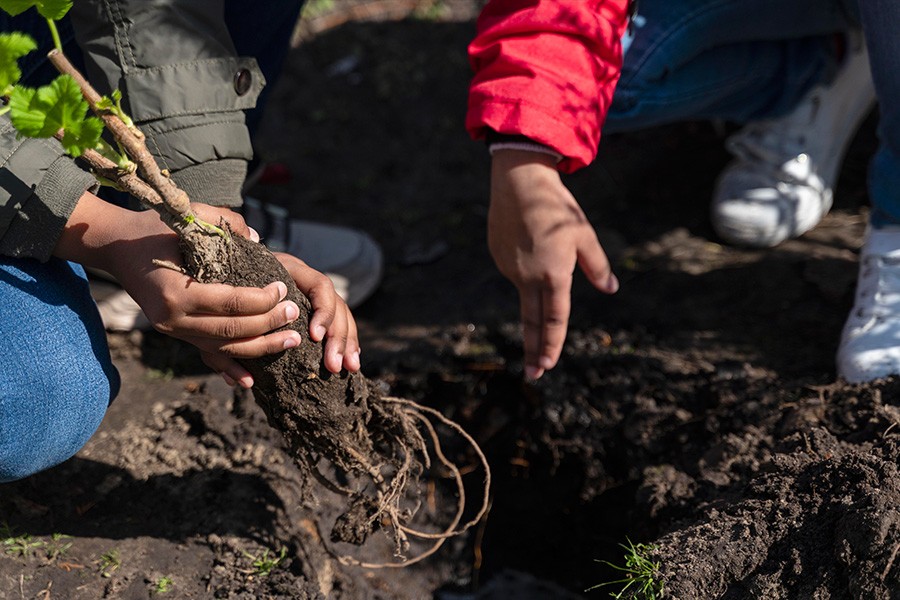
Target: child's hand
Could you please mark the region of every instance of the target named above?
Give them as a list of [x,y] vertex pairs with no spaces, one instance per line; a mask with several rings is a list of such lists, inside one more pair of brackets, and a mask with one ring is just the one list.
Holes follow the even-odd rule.
[[518,289],[524,337],[525,376],[534,380],[556,365],[566,337],[570,310],[573,273],[577,264],[595,287],[604,293],[614,293],[618,288],[618,283],[592,226],[575,199],[562,182],[552,157],[540,153],[512,150],[495,152],[492,163],[491,200],[488,216],[488,238],[490,251],[498,268]]
[[[276,282],[262,289],[251,287],[235,287],[223,284],[202,284],[179,272],[152,264],[155,259],[181,264],[177,236],[166,227],[153,211],[135,212],[121,209],[86,193],[78,203],[56,248],[57,256],[104,269],[111,273],[141,306],[155,329],[199,347],[206,363],[228,380],[249,388],[254,383],[249,374],[235,359],[260,357],[299,345],[301,334],[290,329],[273,331],[295,320],[300,313],[296,303],[284,299],[287,291],[284,283]],[[355,323],[328,279],[292,257],[280,257],[303,292],[309,296],[313,306],[309,336],[319,340],[327,336],[325,367],[337,372],[342,367],[358,370],[358,343]],[[217,215],[225,216],[237,233],[251,237],[251,232],[238,214],[228,210],[195,205],[200,218],[218,223]]]
[[[288,271],[302,293],[309,298],[313,309],[309,325],[309,332],[311,339],[317,342],[326,339],[324,354],[324,365],[330,372],[339,373],[343,367],[352,372],[358,371],[360,367],[359,355],[360,351],[355,321],[348,307],[336,292],[332,283],[325,275],[311,268],[295,256],[284,253],[274,253]],[[259,242],[259,234],[247,226],[242,216],[228,209],[194,203],[193,208],[199,218],[218,225],[221,219],[226,220],[234,232]],[[217,369],[223,373],[225,369]]]
[[288,271],[302,293],[308,297],[314,310],[309,325],[311,339],[315,341],[326,339],[324,358],[324,363],[329,372],[338,373],[343,368],[353,372],[360,370],[360,350],[356,323],[349,308],[336,291],[331,281],[328,277],[306,265],[303,261],[292,255],[284,253],[274,253]]

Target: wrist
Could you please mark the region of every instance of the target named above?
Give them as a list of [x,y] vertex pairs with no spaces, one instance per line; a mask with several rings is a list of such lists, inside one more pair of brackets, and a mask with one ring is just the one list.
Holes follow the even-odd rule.
[[53,253],[56,257],[105,270],[114,274],[119,270],[119,262],[134,262],[136,249],[133,242],[157,233],[169,232],[153,211],[132,211],[107,202],[89,192],[85,192],[76,205],[65,226]]
[[508,175],[520,171],[527,171],[533,174],[543,173],[559,178],[555,160],[551,155],[524,150],[512,149],[504,149],[496,152],[492,155],[492,171],[494,175]]

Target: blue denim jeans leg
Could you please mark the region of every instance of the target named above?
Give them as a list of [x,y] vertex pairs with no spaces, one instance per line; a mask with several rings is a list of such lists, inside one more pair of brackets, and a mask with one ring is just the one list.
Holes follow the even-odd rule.
[[[119,375],[111,361],[103,327],[89,291],[84,271],[80,266],[55,259],[43,264],[35,260],[0,256],[0,376],[3,382],[0,386],[0,482],[19,479],[60,463],[74,455],[93,434],[120,386]],[[0,13],[0,31],[28,31],[44,50],[52,46],[48,27],[33,9],[13,18]],[[35,86],[47,83],[57,75],[42,51],[30,53],[20,61],[24,82]],[[74,35],[67,21],[60,24],[60,36],[67,48],[73,43]]]
[[858,13],[854,0],[639,0],[631,44],[625,55],[622,74],[604,127],[605,132],[627,131],[687,120],[719,118],[742,123],[785,114],[815,84],[827,79],[834,70],[834,33],[858,26]]
[[62,462],[76,453],[87,441],[99,425],[109,404],[119,391],[119,375],[111,360],[102,323],[89,291],[84,271],[79,265],[55,259],[43,264],[35,260],[0,257],[0,376],[4,382],[0,386],[0,483],[19,479]]
[[868,177],[870,202],[872,206],[871,221],[876,226],[900,224],[900,33],[897,28],[900,23],[900,3],[889,0],[860,0],[860,10],[870,56],[870,61],[880,112],[878,129],[879,147],[871,163]]

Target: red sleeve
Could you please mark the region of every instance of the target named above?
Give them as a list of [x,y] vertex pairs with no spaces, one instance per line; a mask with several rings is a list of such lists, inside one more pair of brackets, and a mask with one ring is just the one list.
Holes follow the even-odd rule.
[[469,47],[469,58],[475,74],[470,87],[466,127],[473,139],[482,139],[489,128],[501,134],[522,135],[556,150],[564,157],[559,168],[566,173],[588,165],[596,156],[602,122],[605,118],[621,68],[621,36],[626,25],[628,0],[490,0],[478,19],[476,36]]

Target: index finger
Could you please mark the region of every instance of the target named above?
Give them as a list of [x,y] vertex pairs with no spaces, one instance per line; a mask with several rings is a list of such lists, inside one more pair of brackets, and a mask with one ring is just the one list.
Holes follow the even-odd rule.
[[570,294],[572,277],[527,287],[520,290],[520,301],[523,329],[523,337],[526,377],[536,379],[542,376],[545,371],[554,367],[558,361],[566,336],[571,303]]
[[534,286],[519,288],[521,318],[523,330],[523,345],[525,369],[525,375],[527,379],[538,379],[545,370],[539,366],[539,361],[542,333],[542,294],[539,288]]
[[571,300],[570,295],[572,278],[568,277],[566,281],[560,281],[542,288],[542,307],[541,338],[539,352],[538,365],[541,369],[548,370],[556,365],[566,338],[568,321],[570,314]]
[[263,288],[251,287],[237,287],[225,284],[212,283],[208,284],[191,283],[188,288],[191,293],[185,308],[186,314],[222,315],[226,316],[245,315],[261,315],[273,309],[287,294],[287,287],[282,281],[276,281]]

